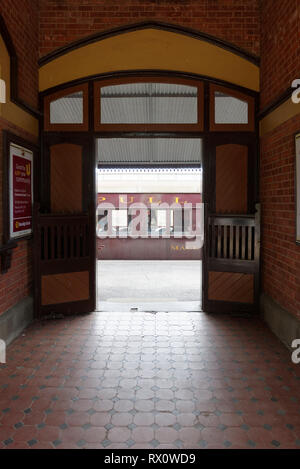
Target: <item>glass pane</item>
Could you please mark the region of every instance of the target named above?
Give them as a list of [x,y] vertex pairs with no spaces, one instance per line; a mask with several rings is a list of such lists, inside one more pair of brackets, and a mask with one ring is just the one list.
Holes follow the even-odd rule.
[[152,209],[151,212],[151,222],[150,226],[152,234],[164,234],[168,231],[167,230],[171,233],[173,232],[173,210],[171,209],[168,210],[164,209]]
[[195,138],[120,138],[101,138],[97,140],[97,159],[99,164],[104,163],[119,163],[123,164],[130,163],[195,163],[200,164],[202,160],[202,139]]
[[247,102],[221,92],[217,91],[215,93],[215,124],[248,124],[248,104]]
[[127,214],[127,210],[123,209],[121,210],[112,210],[112,226],[115,227],[127,227],[127,220],[128,216]]
[[83,124],[83,91],[74,93],[70,94],[51,102],[50,105],[50,124]]
[[167,225],[167,214],[166,210],[157,210],[156,212],[157,222],[157,226],[162,227],[166,227]]
[[101,123],[106,124],[162,124],[166,123],[170,124],[193,123],[198,123],[197,100],[198,88],[184,85],[157,83],[133,83],[120,85],[101,87]]

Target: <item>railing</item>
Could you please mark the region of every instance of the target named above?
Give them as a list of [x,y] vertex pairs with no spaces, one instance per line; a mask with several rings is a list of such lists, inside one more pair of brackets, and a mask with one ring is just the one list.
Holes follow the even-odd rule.
[[209,217],[209,258],[225,259],[248,260],[253,261],[255,258],[255,216],[233,217],[215,216],[213,217]]
[[[44,313],[56,311],[64,313],[69,312],[92,311],[94,307],[94,291],[95,285],[93,281],[95,270],[95,211],[91,208],[88,213],[70,214],[66,213],[58,214],[40,213],[39,204],[34,205],[34,282],[36,287],[34,291],[35,299],[35,314],[38,316]],[[84,288],[85,299],[78,301],[74,289]],[[87,299],[87,288],[89,292]]]
[[91,232],[92,222],[92,213],[70,214],[40,214],[38,204],[35,208],[34,253],[36,260],[36,276],[45,275],[60,272],[64,272],[88,270],[92,253],[92,244],[94,240],[93,232]]
[[83,258],[89,256],[89,230],[88,215],[68,215],[68,217],[60,215],[39,215],[39,223],[40,255],[41,261],[60,260],[67,260]]
[[259,219],[260,217],[259,206],[257,206],[257,213],[254,215],[212,215],[208,216],[207,237],[208,235],[208,250],[209,266],[217,268],[223,266],[224,271],[229,267],[233,269],[243,266],[243,270],[254,270],[258,268],[260,236],[260,226]]

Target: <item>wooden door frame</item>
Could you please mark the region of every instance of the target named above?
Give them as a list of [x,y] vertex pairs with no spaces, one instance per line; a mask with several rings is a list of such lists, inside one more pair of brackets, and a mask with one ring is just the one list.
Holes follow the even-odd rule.
[[259,202],[258,167],[258,159],[259,151],[258,140],[253,133],[245,132],[227,133],[229,132],[210,132],[206,137],[206,147],[204,152],[203,171],[207,173],[206,177],[204,178],[203,201],[207,204],[209,213],[211,214],[216,212],[216,182],[215,178],[216,172],[216,147],[225,144],[235,144],[245,146],[248,148],[248,156],[251,152],[253,156],[252,160],[248,157],[248,178],[247,209],[247,213],[255,213],[255,204]]
[[[229,132],[210,132],[206,137],[205,142],[203,164],[203,190],[204,216],[204,243],[202,273],[202,306],[204,311],[210,312],[212,303],[214,312],[227,312],[229,306],[225,301],[223,305],[218,304],[213,301],[208,299],[209,248],[208,235],[208,222],[209,216],[216,214],[216,147],[223,144],[234,144],[247,146],[248,150],[248,173],[247,178],[248,182],[247,215],[256,214],[256,220],[260,220],[259,191],[259,145],[258,136],[252,133],[246,132],[227,133]],[[253,312],[259,308],[260,274],[260,258],[259,254],[260,232],[256,226],[255,231],[257,239],[257,243],[255,247],[254,286],[254,301],[253,305],[244,305],[231,303],[230,308],[233,311],[246,311]],[[250,152],[253,156],[252,160],[249,158]],[[235,266],[232,271],[234,273]]]
[[[40,199],[43,204],[37,203],[34,212],[34,225],[37,230],[40,212],[45,214],[50,213],[50,149],[51,145],[66,143],[81,145],[83,149],[82,168],[82,212],[89,215],[93,237],[93,241],[90,246],[90,257],[91,261],[89,266],[90,282],[90,291],[89,310],[95,310],[96,304],[96,239],[95,235],[96,229],[96,221],[95,212],[96,208],[95,187],[95,154],[94,141],[89,133],[75,132],[43,132],[41,139],[41,155],[40,174],[41,180],[45,183],[40,185]],[[35,303],[34,307],[35,315],[39,315],[39,309],[41,302],[40,282],[41,278],[38,259],[40,248],[36,232],[35,236],[34,255],[34,283],[36,286],[34,294]],[[64,304],[57,309],[64,310]],[[51,310],[51,307],[44,307],[44,310]],[[77,311],[80,312],[80,306]]]
[[[254,131],[209,131],[210,109],[210,95],[209,91],[210,83],[223,86],[229,90],[235,90],[255,99],[255,117],[258,111],[258,93],[248,89],[223,81],[197,75],[163,70],[116,72],[109,74],[103,74],[78,80],[71,83],[66,83],[40,93],[40,107],[43,114],[43,103],[45,98],[55,92],[68,89],[68,87],[88,83],[88,101],[89,105],[88,118],[88,131],[47,131],[43,130],[41,125],[41,179],[43,183],[40,190],[41,210],[45,212],[49,211],[50,207],[49,172],[49,144],[61,143],[65,142],[85,145],[88,150],[89,157],[84,162],[83,174],[84,182],[88,181],[87,190],[83,183],[83,208],[96,211],[96,197],[95,174],[96,162],[95,141],[96,137],[112,137],[126,134],[129,137],[142,136],[142,132],[116,132],[112,130],[105,132],[96,132],[94,124],[94,81],[119,82],[125,81],[132,82],[161,77],[170,82],[190,81],[191,85],[196,81],[203,82],[204,95],[203,112],[203,130],[196,132],[175,131],[171,132],[158,131],[154,132],[145,132],[143,136],[167,136],[203,138],[203,158],[202,162],[203,174],[203,188],[202,192],[206,215],[213,213],[215,208],[215,186],[214,182],[215,164],[215,154],[213,148],[214,142],[246,144],[251,148],[255,156],[253,164],[248,167],[248,173],[253,179],[253,187],[248,190],[248,211],[254,213],[255,202],[259,201],[258,190],[258,127],[256,121]],[[206,279],[207,267],[206,246],[204,244],[202,268],[202,305],[207,291]],[[94,252],[94,264],[93,268],[94,302],[96,301],[96,215],[93,221],[94,242],[93,246]]]

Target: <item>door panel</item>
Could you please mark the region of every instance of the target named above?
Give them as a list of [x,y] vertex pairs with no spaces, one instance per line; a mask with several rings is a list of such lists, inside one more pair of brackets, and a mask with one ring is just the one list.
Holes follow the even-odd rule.
[[226,144],[224,145],[216,146],[216,213],[247,213],[247,190],[248,168],[248,149],[246,145]]
[[260,209],[259,204],[255,204],[256,192],[256,151],[255,142],[251,142],[251,136],[219,136],[211,138],[205,162],[205,171],[209,172],[206,177],[209,184],[204,185],[205,215],[205,232],[203,281],[203,309],[208,312],[257,311],[259,299],[259,274],[260,218]]
[[42,205],[35,207],[35,228],[34,232],[35,242],[35,311],[38,316],[49,313],[65,313],[88,312],[94,311],[95,307],[95,208],[92,204],[87,208],[94,186],[94,154],[88,138],[72,134],[72,144],[67,134],[47,136],[44,145],[44,166],[43,171],[44,191],[42,195]]
[[77,145],[65,143],[50,146],[50,200],[51,212],[56,213],[62,213],[82,212],[82,156],[83,148],[81,145]]
[[253,303],[254,299],[254,275],[250,274],[233,272],[221,272],[209,271],[209,287],[208,296],[209,300],[225,301],[245,303]]
[[82,272],[75,272],[58,274],[44,275],[42,276],[41,287],[41,297],[42,295],[41,304],[45,305],[70,302],[88,300],[89,298],[89,271],[84,271]]
[[257,309],[259,298],[259,254],[260,236],[259,205],[257,205],[257,212],[253,215],[210,215],[206,213],[205,222],[205,258],[203,304],[204,311],[253,311]]

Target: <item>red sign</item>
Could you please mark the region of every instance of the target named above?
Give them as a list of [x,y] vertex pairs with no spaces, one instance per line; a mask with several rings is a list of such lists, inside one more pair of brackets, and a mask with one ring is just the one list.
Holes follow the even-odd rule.
[[10,233],[12,237],[30,234],[32,230],[32,173],[33,169],[32,164],[32,152],[24,151],[11,147],[10,174],[10,212],[11,216],[10,229]]

